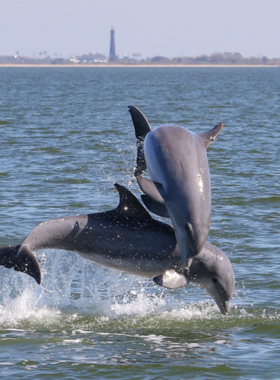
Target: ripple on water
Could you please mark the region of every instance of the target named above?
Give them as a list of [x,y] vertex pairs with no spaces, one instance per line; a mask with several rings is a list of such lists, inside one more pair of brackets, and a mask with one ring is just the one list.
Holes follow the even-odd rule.
[[42,374],[51,378],[63,378],[182,379],[187,377],[205,379],[243,378],[272,379],[280,377],[277,359],[279,355],[279,215],[279,145],[276,137],[279,129],[279,69],[203,69],[155,69],[23,69],[1,69],[0,96],[1,152],[1,195],[0,199],[1,245],[20,243],[33,227],[45,220],[57,217],[107,210],[117,206],[118,198],[113,185],[114,181],[127,186],[139,197],[140,193],[133,176],[135,157],[135,137],[127,105],[133,104],[143,110],[153,128],[165,123],[181,124],[193,131],[202,132],[222,121],[226,127],[208,150],[212,191],[212,221],[209,238],[230,256],[236,277],[236,288],[229,317],[222,316],[211,298],[202,290],[193,286],[171,291],[154,286],[152,282],[105,269],[85,262],[76,255],[54,251],[38,252],[43,272],[43,282],[40,287],[24,275],[1,267],[0,321],[1,337],[1,376],[40,378]]

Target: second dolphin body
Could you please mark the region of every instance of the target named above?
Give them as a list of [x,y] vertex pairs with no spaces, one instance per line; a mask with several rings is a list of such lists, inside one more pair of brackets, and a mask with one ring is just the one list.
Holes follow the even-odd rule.
[[106,212],[55,219],[44,222],[35,227],[26,238],[21,245],[14,245],[0,248],[0,265],[27,273],[39,283],[41,282],[41,274],[39,265],[33,251],[44,248],[53,248],[73,251],[85,258],[105,266],[148,278],[153,278],[156,284],[172,289],[184,286],[191,281],[200,285],[212,296],[222,313],[226,315],[229,311],[229,302],[234,291],[235,278],[230,261],[224,253],[210,243],[206,242],[200,253],[193,260],[189,272],[182,271],[180,254],[173,228],[166,224],[153,219],[132,193],[124,187],[116,184],[120,197],[119,205],[116,209]]
[[[194,256],[200,252],[204,246],[209,232],[211,213],[211,194],[210,177],[206,150],[221,131],[223,127],[221,123],[206,133],[195,133],[176,125],[165,125],[152,130],[147,120],[140,110],[133,106],[128,106],[131,114],[135,129],[135,133],[138,140],[137,166],[135,174],[140,187],[146,195],[143,200],[149,210],[159,215],[171,218],[181,255],[182,267],[188,269]],[[145,171],[147,165],[148,170],[151,180],[145,178],[140,175]]]

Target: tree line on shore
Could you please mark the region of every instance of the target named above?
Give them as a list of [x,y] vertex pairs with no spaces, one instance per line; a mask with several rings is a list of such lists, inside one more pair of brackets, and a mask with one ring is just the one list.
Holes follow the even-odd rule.
[[109,65],[113,64],[144,65],[280,65],[280,58],[269,58],[265,56],[259,57],[244,57],[239,53],[215,53],[210,55],[203,55],[195,57],[184,57],[186,56],[171,58],[160,56],[155,56],[151,58],[141,59],[131,58],[127,56],[123,58],[117,58],[114,62],[109,62],[105,59],[97,62],[91,59],[83,60],[79,60],[80,57],[65,59],[67,58],[52,58],[46,55],[39,58],[31,58],[17,54],[14,56],[0,56],[0,64],[68,64],[97,64],[104,63]]

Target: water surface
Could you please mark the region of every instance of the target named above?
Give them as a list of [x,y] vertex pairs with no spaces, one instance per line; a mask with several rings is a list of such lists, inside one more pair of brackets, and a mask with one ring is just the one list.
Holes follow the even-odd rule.
[[196,132],[206,131],[220,122],[226,124],[223,131],[208,150],[212,189],[212,222],[208,240],[226,252],[232,262],[236,278],[236,288],[229,317],[222,316],[212,299],[203,290],[193,285],[172,291],[155,286],[152,281],[105,268],[85,260],[70,252],[54,250],[43,250],[36,253],[44,276],[40,287],[28,276],[1,267],[0,324],[0,377],[24,378],[121,379],[220,379],[231,378],[254,379],[274,379],[279,377],[280,337],[279,266],[280,262],[279,231],[279,190],[280,68],[0,68],[0,115],[1,137],[0,164],[0,206],[1,246],[21,243],[25,236],[40,222],[51,218],[109,210],[118,205],[118,197],[114,182],[127,186],[139,199],[140,193],[132,174],[136,155],[134,129],[126,106],[135,105],[144,112],[153,128],[166,123],[180,124]]

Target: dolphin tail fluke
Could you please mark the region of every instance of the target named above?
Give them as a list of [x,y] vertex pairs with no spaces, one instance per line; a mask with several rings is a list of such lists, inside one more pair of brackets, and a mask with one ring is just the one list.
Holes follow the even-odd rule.
[[221,132],[223,128],[223,124],[222,123],[218,123],[214,128],[207,132],[201,133],[199,134],[203,140],[205,145],[206,149],[212,144],[215,139]]
[[17,256],[17,262],[14,268],[17,271],[19,271],[27,274],[34,278],[39,285],[41,282],[41,271],[40,266],[37,259],[33,253],[26,247],[21,247]]
[[12,268],[15,266],[17,259],[16,257],[19,249],[20,247],[20,245],[12,245],[14,246],[9,246],[1,247],[0,250],[0,265],[5,267],[6,268]]
[[144,115],[137,107],[133,106],[128,106],[132,119],[134,125],[136,138],[139,139],[144,140],[146,136],[151,130],[151,128],[148,121]]
[[145,171],[147,169],[145,160],[144,151],[144,140],[146,136],[151,130],[150,126],[146,118],[142,112],[137,108],[134,106],[128,106],[131,115],[135,130],[135,135],[138,140],[136,144],[137,148],[137,154],[136,165],[134,175],[136,177],[142,175]]
[[34,254],[26,248],[20,249],[22,247],[19,245],[14,245],[12,246],[0,247],[0,265],[1,265],[7,268],[14,268],[14,270],[22,272],[27,274],[34,278],[39,285],[41,282],[41,272],[39,264]]

